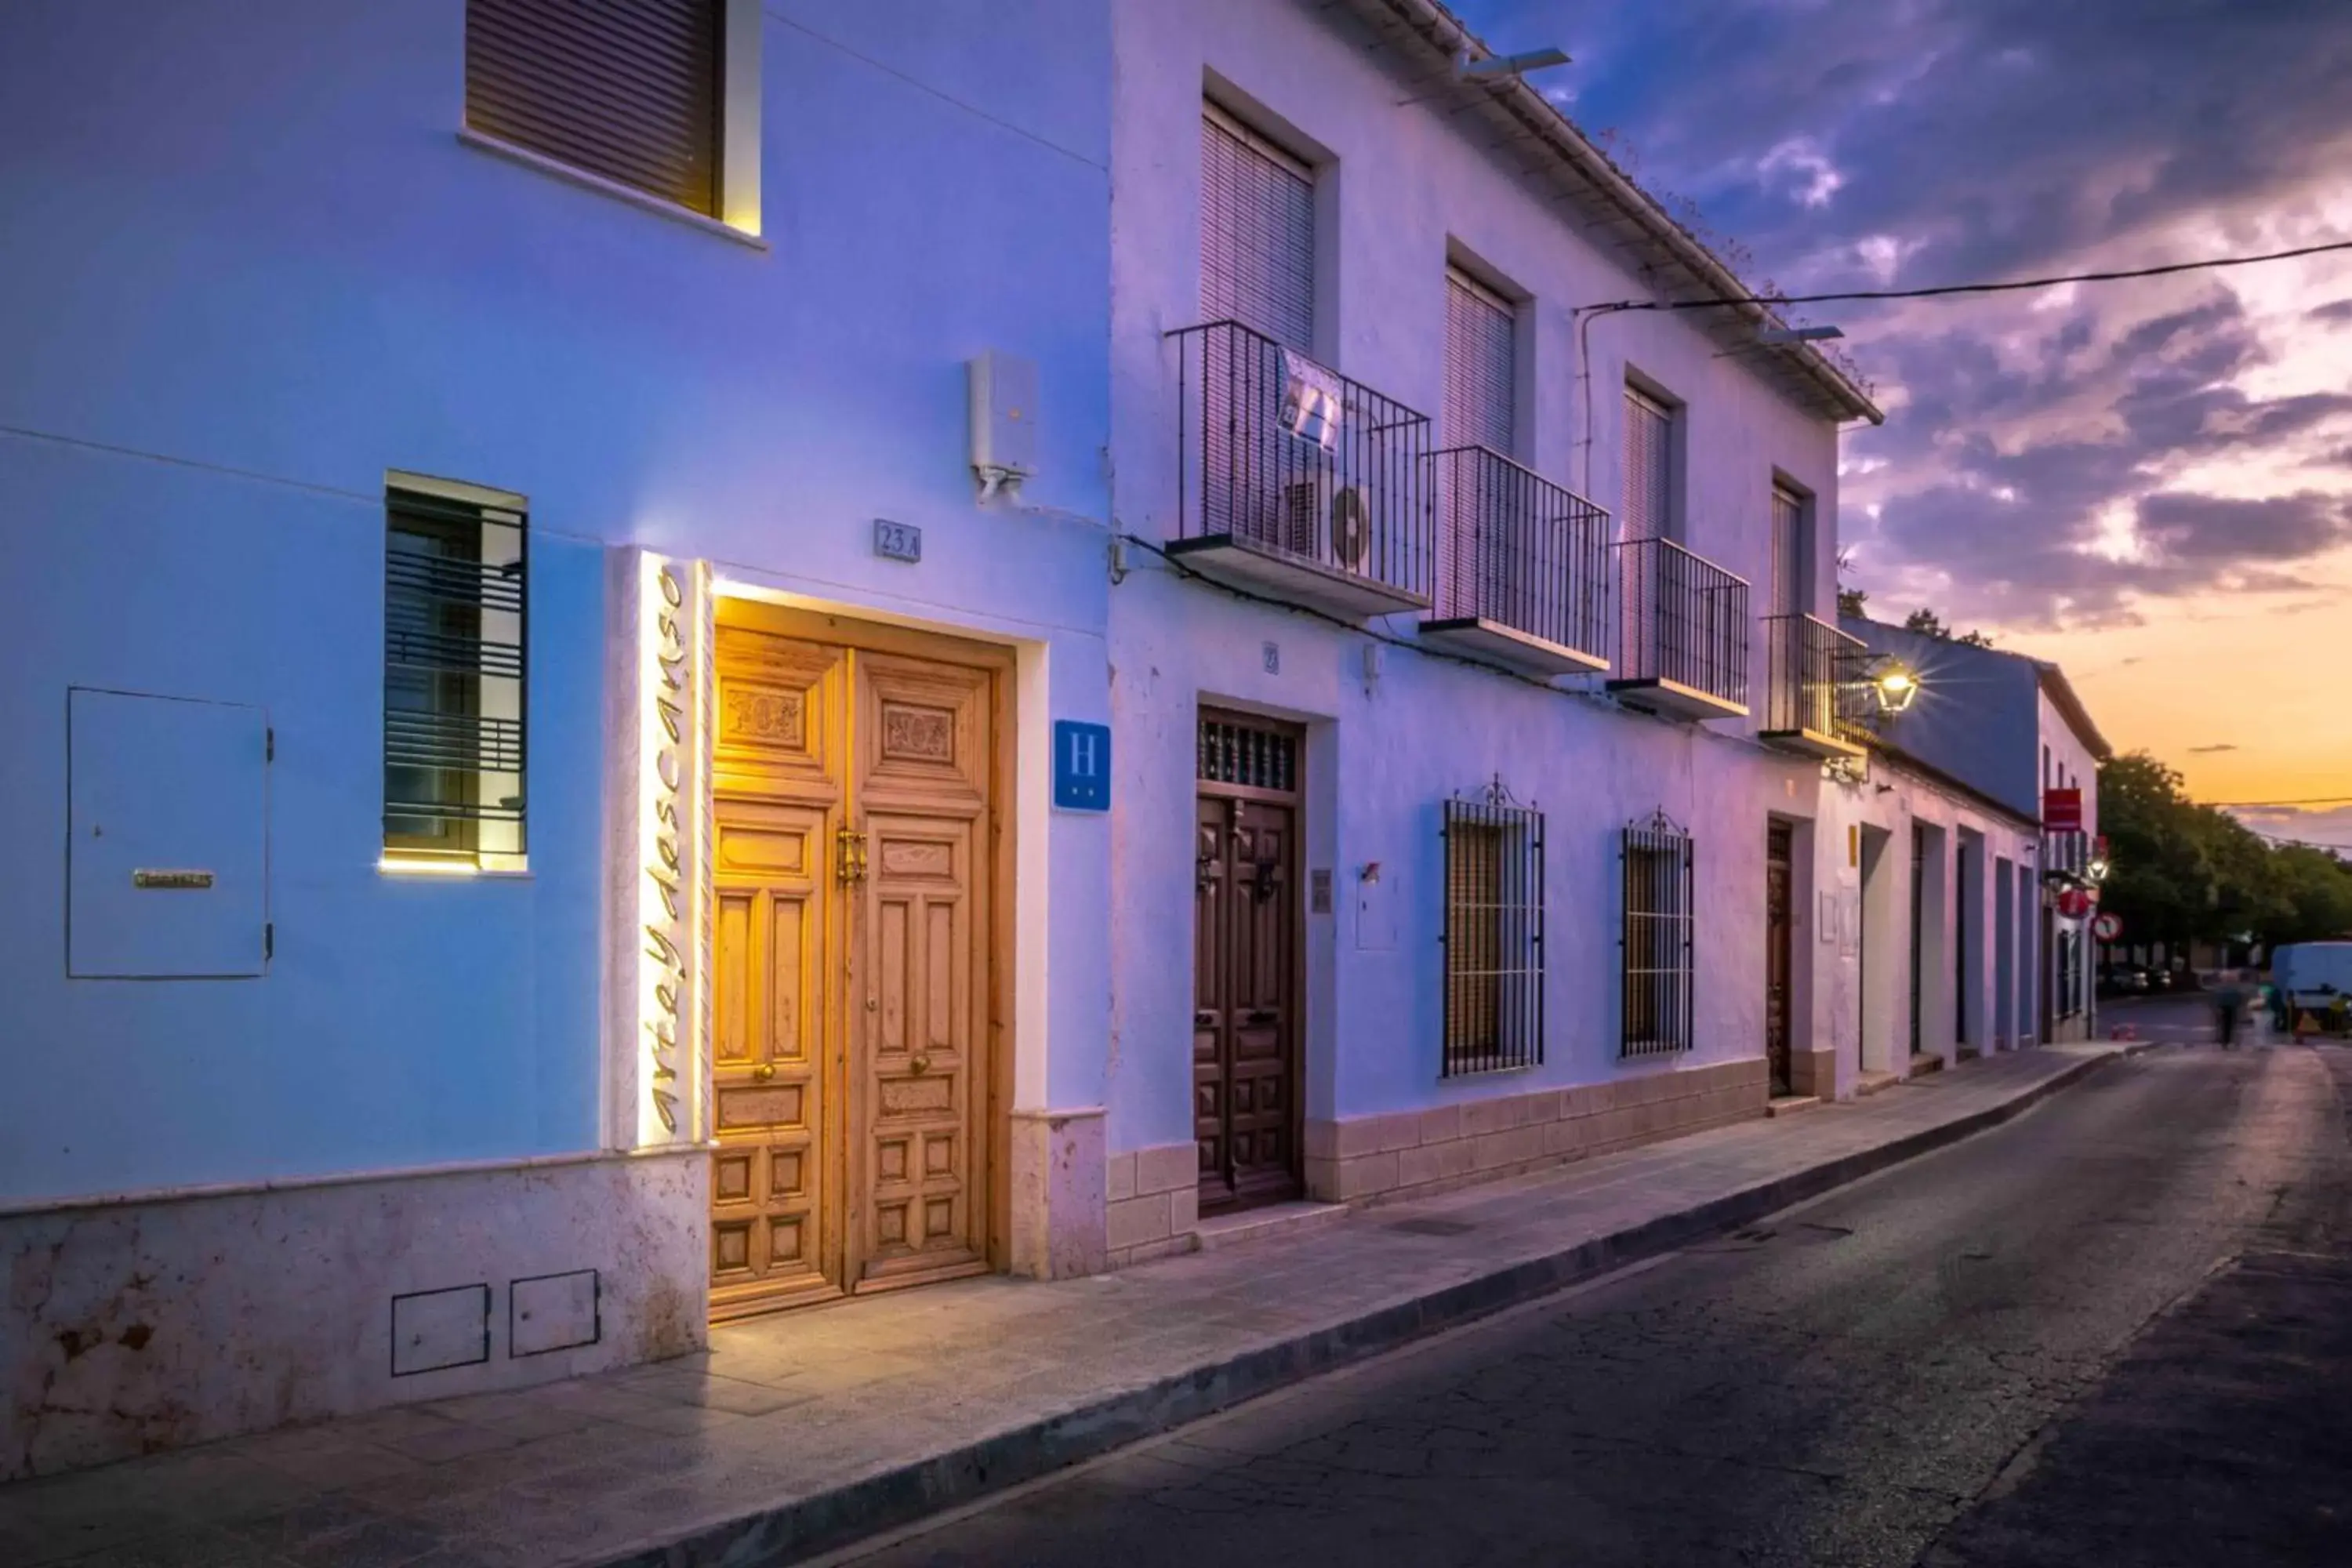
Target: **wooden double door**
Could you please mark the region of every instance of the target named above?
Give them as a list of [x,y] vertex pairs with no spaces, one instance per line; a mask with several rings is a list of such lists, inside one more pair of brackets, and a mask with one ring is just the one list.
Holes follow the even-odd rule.
[[1195,994],[1193,1079],[1200,1206],[1204,1214],[1294,1198],[1302,1191],[1300,1163],[1297,836],[1299,737],[1295,731],[1255,719],[1205,713],[1202,716],[1195,843]]
[[999,974],[998,900],[1006,849],[998,821],[1010,663],[998,650],[730,599],[718,614],[712,848],[715,1151],[711,1174],[711,1316],[722,1320],[850,1293],[980,1272],[1001,1261],[995,1068]]

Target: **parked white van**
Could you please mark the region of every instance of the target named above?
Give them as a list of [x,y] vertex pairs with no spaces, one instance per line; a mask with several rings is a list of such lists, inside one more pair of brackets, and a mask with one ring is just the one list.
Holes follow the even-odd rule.
[[2272,980],[2275,987],[2298,1000],[2319,1005],[2334,994],[2352,994],[2352,940],[2286,944],[2276,949],[2272,957]]

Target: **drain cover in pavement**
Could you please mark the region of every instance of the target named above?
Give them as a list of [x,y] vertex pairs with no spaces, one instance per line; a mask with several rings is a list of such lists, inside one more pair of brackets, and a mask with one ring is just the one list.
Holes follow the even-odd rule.
[[1431,1236],[1450,1236],[1463,1234],[1477,1228],[1474,1222],[1434,1216],[1417,1216],[1393,1222],[1388,1228],[1404,1233]]

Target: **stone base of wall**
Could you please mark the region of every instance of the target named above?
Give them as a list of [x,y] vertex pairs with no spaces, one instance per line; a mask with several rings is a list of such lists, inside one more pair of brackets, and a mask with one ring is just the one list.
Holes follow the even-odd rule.
[[1790,1087],[1793,1094],[1815,1096],[1826,1100],[1836,1097],[1835,1052],[1833,1048],[1813,1050],[1795,1050],[1790,1055]]
[[1031,1279],[1060,1279],[1098,1272],[1107,1266],[1105,1112],[1096,1108],[1073,1111],[1017,1110],[1011,1114],[1011,1272]]
[[1497,1097],[1422,1110],[1306,1124],[1306,1176],[1311,1197],[1351,1203],[1431,1193],[1612,1152],[1763,1115],[1769,1093],[1769,1064],[1760,1058],[1626,1077],[1615,1082]]
[[1108,1265],[1116,1268],[1194,1248],[1198,1212],[1198,1149],[1190,1143],[1150,1147],[1109,1155],[1106,1173]]
[[400,1404],[522,1386],[688,1352],[708,1342],[708,1153],[695,1149],[635,1157],[616,1156],[23,1210],[0,1216],[0,1481],[55,1473],[153,1451]]

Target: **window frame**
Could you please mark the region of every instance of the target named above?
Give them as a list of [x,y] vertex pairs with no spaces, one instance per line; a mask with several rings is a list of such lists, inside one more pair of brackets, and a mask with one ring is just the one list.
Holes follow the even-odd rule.
[[461,42],[458,69],[458,142],[523,166],[763,251],[763,197],[761,152],[763,18],[761,0],[717,0],[719,30],[714,139],[713,209],[708,212],[626,180],[597,171],[473,124],[468,107],[470,79]]
[[[389,871],[523,871],[528,864],[530,534],[528,504],[520,495],[395,472],[387,476],[384,497],[383,773],[380,868]],[[483,798],[493,781],[510,779],[513,790],[492,804]],[[403,538],[437,542],[440,552],[403,547]],[[508,630],[491,618],[510,619],[512,638],[490,634]],[[471,766],[446,764],[471,749]]]
[[[1231,320],[1301,354],[1315,354],[1324,292],[1323,183],[1317,164],[1257,131],[1211,96],[1201,99],[1201,187],[1196,218],[1200,253],[1200,301],[1203,321]],[[1304,189],[1307,207],[1307,224],[1302,255],[1305,303],[1304,321],[1284,323],[1240,308],[1222,308],[1211,298],[1213,271],[1209,259],[1213,237],[1229,233],[1212,223],[1216,211],[1212,196],[1210,169],[1212,135],[1220,135],[1234,142],[1243,154],[1255,157]],[[1282,257],[1270,254],[1266,258],[1269,272]]]
[[[1625,541],[1655,538],[1687,546],[1685,521],[1685,451],[1687,434],[1688,405],[1652,381],[1629,368],[1625,374],[1621,399],[1619,539]],[[1662,495],[1652,531],[1634,533],[1635,510],[1631,504],[1636,409],[1656,419],[1661,427],[1659,437],[1660,460],[1664,468]]]

